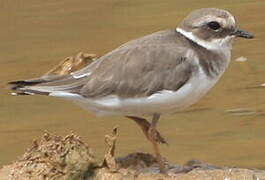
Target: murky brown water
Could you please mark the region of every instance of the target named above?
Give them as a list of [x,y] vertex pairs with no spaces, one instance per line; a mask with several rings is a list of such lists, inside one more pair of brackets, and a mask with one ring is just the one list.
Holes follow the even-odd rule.
[[177,1],[145,0],[65,0],[61,1],[47,0],[12,0],[0,0],[0,54],[1,58],[0,91],[0,165],[6,164],[24,152],[25,148],[29,146],[34,138],[41,136],[45,130],[62,135],[73,131],[81,135],[86,142],[93,147],[97,155],[101,155],[104,151],[104,134],[108,133],[115,125],[119,126],[118,156],[132,152],[139,151],[151,152],[151,146],[147,143],[138,127],[132,122],[122,117],[108,118],[97,118],[70,102],[55,98],[36,96],[28,97],[11,97],[6,89],[6,83],[12,80],[29,78],[41,75],[67,56],[73,55],[80,51],[102,54],[131,39],[153,32],[168,28],[173,28],[192,10],[204,7],[216,7],[228,9],[236,16],[242,28],[252,32],[256,35],[256,40],[237,40],[234,47],[233,59],[243,56],[249,60],[242,62],[238,62],[233,60],[230,67],[218,85],[205,97],[188,111],[171,116],[162,117],[159,128],[170,144],[168,147],[162,147],[162,151],[165,156],[176,163],[183,163],[191,158],[195,158],[219,165],[261,168],[265,168],[265,101],[265,88],[251,88],[265,82],[265,55],[264,51],[265,43],[265,1],[259,0],[230,0],[216,1],[201,0],[191,1],[181,0]]

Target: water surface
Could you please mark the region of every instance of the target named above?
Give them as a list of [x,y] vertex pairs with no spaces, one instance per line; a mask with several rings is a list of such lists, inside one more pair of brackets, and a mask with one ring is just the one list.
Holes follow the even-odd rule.
[[[133,122],[122,117],[111,117],[97,118],[92,114],[83,110],[74,104],[70,102],[55,98],[38,96],[30,96],[13,97],[8,94],[6,83],[11,80],[32,78],[40,75],[47,71],[65,57],[73,55],[80,51],[95,53],[101,55],[127,41],[149,33],[169,28],[173,28],[192,10],[204,7],[216,7],[228,9],[236,16],[241,28],[253,32],[256,36],[256,40],[246,40],[240,39],[235,42],[231,65],[219,83],[201,101],[184,112],[169,116],[164,116],[160,122],[159,129],[169,142],[169,147],[162,146],[163,155],[175,163],[182,163],[193,158],[224,166],[234,166],[260,168],[265,168],[264,160],[265,132],[265,88],[257,88],[260,84],[265,83],[265,57],[264,53],[265,39],[265,1],[257,0],[229,0],[217,1],[199,0],[195,1],[127,0],[65,0],[61,1],[47,0],[12,0],[0,0],[1,13],[0,44],[1,63],[0,84],[0,165],[9,163],[24,152],[26,148],[30,146],[32,140],[41,136],[45,130],[60,135],[64,135],[72,131],[82,136],[84,141],[93,147],[97,156],[103,155],[104,149],[104,134],[109,133],[114,126],[119,125],[119,136],[117,154],[122,155],[135,151],[152,152],[150,144],[146,142],[140,130]],[[240,56],[246,57],[247,61],[241,62],[233,61]]]

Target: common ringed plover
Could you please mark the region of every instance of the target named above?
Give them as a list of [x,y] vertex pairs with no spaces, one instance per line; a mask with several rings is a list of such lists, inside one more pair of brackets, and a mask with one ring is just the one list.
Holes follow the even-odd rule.
[[[176,29],[166,30],[147,35],[138,39],[130,41],[111,51],[94,62],[79,70],[68,75],[60,76],[46,76],[35,79],[10,82],[11,87],[14,95],[33,95],[38,94],[59,97],[77,102],[85,108],[99,115],[118,115],[125,116],[135,121],[142,129],[148,140],[152,143],[161,173],[166,171],[157,143],[167,143],[155,128],[161,115],[177,112],[195,103],[207,93],[216,83],[220,78],[226,69],[230,61],[231,56],[232,42],[234,38],[239,37],[250,39],[254,36],[246,31],[238,29],[235,18],[232,14],[225,10],[213,8],[205,8],[194,11],[183,20]],[[152,122],[150,123],[141,116],[152,116]]]

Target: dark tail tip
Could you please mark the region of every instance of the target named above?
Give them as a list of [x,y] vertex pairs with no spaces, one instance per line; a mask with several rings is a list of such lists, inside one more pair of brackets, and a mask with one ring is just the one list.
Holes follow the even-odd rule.
[[14,81],[8,82],[8,86],[9,85],[11,90],[16,90],[20,88],[22,88],[26,86],[31,86],[41,83],[41,81],[30,81],[24,80],[20,80],[18,81]]
[[15,95],[28,95],[39,94],[48,95],[48,93],[41,92],[37,92],[32,90],[27,89],[26,87],[29,86],[33,86],[40,83],[44,82],[44,80],[20,80],[18,81],[14,81],[8,82],[9,87],[13,92],[10,94]]

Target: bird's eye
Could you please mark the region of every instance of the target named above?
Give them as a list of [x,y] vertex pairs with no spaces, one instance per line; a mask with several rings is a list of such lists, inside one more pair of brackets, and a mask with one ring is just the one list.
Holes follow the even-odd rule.
[[219,23],[215,21],[211,21],[213,22],[210,22],[206,25],[213,30],[217,30],[221,27]]

